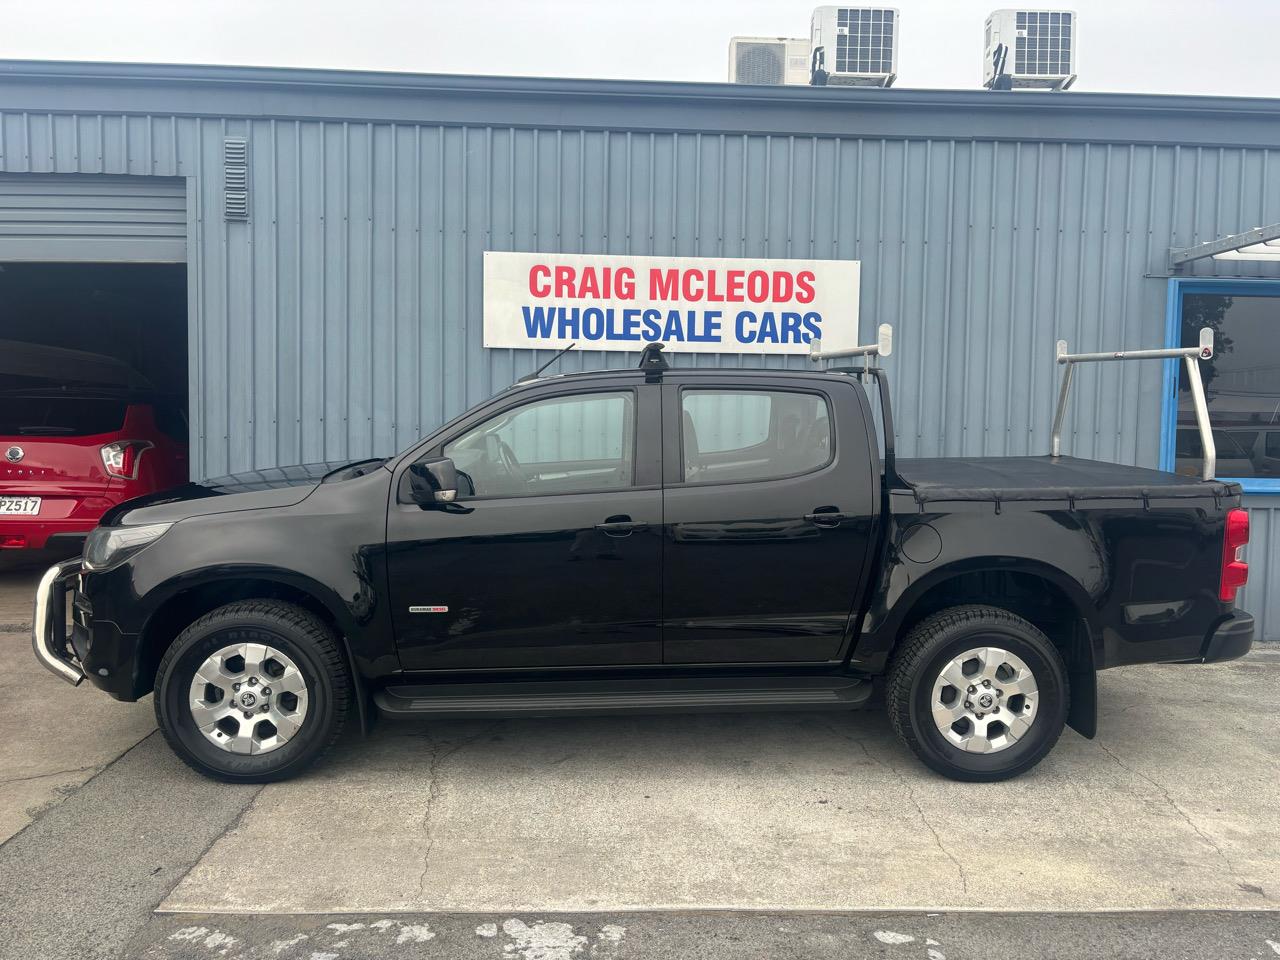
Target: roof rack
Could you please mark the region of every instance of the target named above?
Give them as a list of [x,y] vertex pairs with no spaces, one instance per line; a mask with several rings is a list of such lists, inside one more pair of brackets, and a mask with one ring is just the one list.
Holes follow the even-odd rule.
[[1198,346],[1176,348],[1073,354],[1067,352],[1068,346],[1065,340],[1057,340],[1055,351],[1057,363],[1065,366],[1052,430],[1051,453],[1053,457],[1061,456],[1061,430],[1065,415],[1074,366],[1079,363],[1152,359],[1183,359],[1186,366],[1203,452],[1202,479],[1207,480],[1213,479],[1216,469],[1216,453],[1198,361],[1211,360],[1214,354],[1214,335],[1210,327],[1200,329]]
[[658,342],[646,344],[642,351],[638,367],[650,371],[664,371],[670,369],[668,362],[662,352],[665,348],[665,344]]

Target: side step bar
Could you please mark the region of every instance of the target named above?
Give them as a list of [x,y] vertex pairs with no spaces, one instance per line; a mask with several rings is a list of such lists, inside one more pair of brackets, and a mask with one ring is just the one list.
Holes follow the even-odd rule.
[[570,715],[819,710],[853,710],[865,704],[873,691],[870,679],[821,677],[755,678],[699,678],[491,683],[449,683],[400,685],[384,688],[374,695],[374,703],[384,716],[396,718],[431,717],[451,718],[544,717]]

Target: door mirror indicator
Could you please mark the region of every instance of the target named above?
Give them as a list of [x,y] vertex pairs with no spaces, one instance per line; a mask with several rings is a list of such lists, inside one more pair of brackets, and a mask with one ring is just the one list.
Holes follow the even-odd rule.
[[413,463],[409,467],[410,494],[414,502],[425,508],[454,503],[457,497],[458,489],[458,473],[451,458],[434,458]]

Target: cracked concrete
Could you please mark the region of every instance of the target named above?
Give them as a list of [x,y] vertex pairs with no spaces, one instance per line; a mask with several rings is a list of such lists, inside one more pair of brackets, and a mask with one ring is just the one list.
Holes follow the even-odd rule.
[[1173,797],[1167,788],[1150,777],[1128,766],[1110,750],[1102,739],[1098,737],[1096,745],[1121,768],[1135,775],[1158,790],[1166,803],[1178,814],[1205,844],[1218,854],[1229,871],[1234,874],[1235,868],[1230,859],[1222,848],[1198,826]]
[[938,847],[955,865],[961,885],[962,894],[967,898],[969,891],[968,877],[962,862],[947,848],[938,832],[931,822],[916,798],[914,789],[910,782],[894,765],[885,762],[872,755],[864,740],[853,737],[834,727],[829,727],[832,733],[858,745],[872,762],[879,763],[895,776],[907,792],[907,797],[919,816],[922,824],[932,835]]
[[501,721],[487,725],[485,729],[474,735],[461,740],[448,749],[442,751],[442,745],[427,733],[423,737],[431,744],[431,752],[428,764],[428,786],[421,824],[421,831],[425,841],[425,849],[423,853],[422,870],[418,883],[419,898],[424,896],[434,842],[432,812],[438,800],[440,789],[440,772],[443,765],[456,754],[501,725]]
[[[368,742],[350,741],[305,779],[266,787],[236,829],[221,839],[162,904],[162,910],[199,912],[624,911],[651,909],[843,910],[914,909],[1070,910],[1214,908],[1276,910],[1280,902],[1280,716],[1273,706],[1280,659],[1255,658],[1213,667],[1135,667],[1101,675],[1102,741],[1089,742],[1069,731],[1049,759],[1031,774],[1004,784],[956,784],[926,771],[896,742],[881,713],[634,717],[380,725]],[[307,863],[308,882],[300,885],[290,864]],[[1191,702],[1216,696],[1213,714]]]

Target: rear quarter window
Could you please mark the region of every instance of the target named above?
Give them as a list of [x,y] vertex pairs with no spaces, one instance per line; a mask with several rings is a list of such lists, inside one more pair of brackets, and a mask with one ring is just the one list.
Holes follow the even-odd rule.
[[123,427],[127,404],[122,400],[55,397],[5,397],[0,400],[0,436],[88,436],[117,432]]

